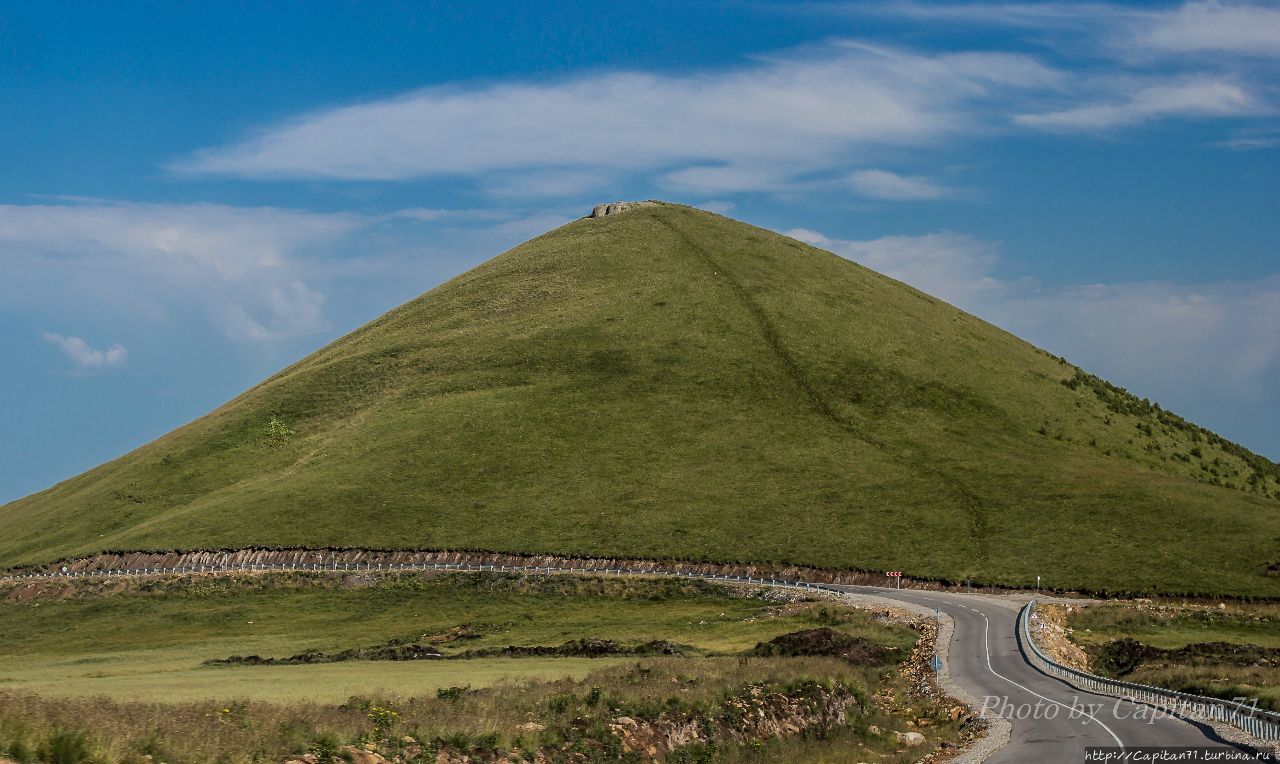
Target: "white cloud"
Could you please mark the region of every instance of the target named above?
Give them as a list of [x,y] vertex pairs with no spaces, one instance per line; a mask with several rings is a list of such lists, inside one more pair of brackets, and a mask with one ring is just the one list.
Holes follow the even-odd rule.
[[889,236],[863,241],[832,239],[809,229],[794,229],[784,233],[814,246],[828,250],[963,308],[977,299],[987,299],[991,294],[1004,292],[1007,286],[992,275],[998,260],[998,244],[962,234],[946,232],[917,236]]
[[444,175],[496,175],[496,186],[503,189],[514,172],[539,173],[534,189],[550,186],[552,192],[579,191],[623,172],[671,170],[669,185],[704,191],[769,184],[881,146],[920,146],[987,124],[989,105],[1020,89],[1052,87],[1062,76],[1027,56],[997,53],[951,53],[927,55],[844,42],[765,58],[734,70],[665,76],[630,72],[595,74],[549,83],[521,83],[426,89],[394,98],[318,111],[266,129],[236,144],[203,150],[174,164],[183,173],[258,178],[317,178],[391,180]]
[[763,191],[768,190],[781,190],[789,185],[787,179],[790,172],[787,168],[727,165],[716,166],[696,165],[667,173],[659,179],[659,186],[673,190],[695,193],[729,193],[747,190]]
[[880,15],[925,21],[991,26],[1026,28],[1091,28],[1102,18],[1114,24],[1142,17],[1142,11],[1104,3],[1063,3],[1047,2],[1025,3],[964,3],[960,4],[905,2],[886,2],[873,4],[851,3],[837,3],[816,7],[821,12],[838,12],[851,15]]
[[862,196],[877,199],[900,201],[922,201],[942,199],[956,196],[957,192],[926,177],[901,175],[888,171],[875,169],[857,171],[849,175],[847,179],[849,186]]
[[1219,52],[1280,57],[1280,6],[1260,4],[1212,1],[1187,3],[1173,10],[1152,12],[1131,30],[1131,43],[1147,50],[1174,53],[1201,52]]
[[1003,325],[1128,382],[1162,397],[1187,397],[1200,394],[1253,397],[1264,395],[1266,375],[1280,364],[1280,275],[1251,282],[1224,282],[1201,284],[1150,282],[1082,286],[1032,293],[990,308]]
[[1145,7],[1115,3],[936,3],[902,2],[817,6],[821,11],[861,15],[885,15],[934,27],[946,23],[1015,30],[1026,43],[1051,50],[1067,72],[1057,93],[1046,90],[1009,107],[1014,125],[1058,131],[1097,131],[1134,126],[1169,118],[1245,118],[1275,112],[1275,59],[1280,58],[1280,6],[1273,4],[1207,0],[1163,7]]
[[[849,171],[890,148],[935,146],[951,139],[1025,128],[1063,132],[1106,130],[1173,118],[1242,118],[1270,112],[1263,80],[1211,58],[1197,70],[1142,67],[1143,60],[1167,51],[1213,51],[1240,39],[1239,52],[1267,52],[1273,11],[1257,6],[1210,3],[1154,12],[1104,4],[1050,4],[890,5],[888,11],[858,10],[969,23],[1014,25],[1053,40],[1067,33],[1103,38],[1089,50],[1109,61],[1105,67],[1056,68],[1031,55],[1003,52],[916,52],[846,40],[760,57],[738,68],[667,75],[632,72],[600,72],[541,82],[520,81],[435,87],[384,99],[318,110],[262,129],[228,145],[208,147],[173,162],[170,170],[189,175],[273,179],[402,180],[430,177],[464,177],[492,196],[504,198],[557,198],[601,190],[640,176],[668,189],[702,196],[747,191],[792,192],[848,175],[848,187],[866,197],[896,200],[944,199],[965,196],[928,178],[905,176],[874,168]],[[1238,38],[1233,29],[1256,22],[1261,30]],[[1081,59],[1080,51],[1059,43],[1063,59]]]
[[497,209],[455,209],[433,208],[406,208],[394,212],[384,217],[391,219],[403,219],[431,223],[447,221],[460,222],[489,221],[506,219],[511,214]]
[[725,200],[710,200],[694,205],[696,208],[719,214],[726,215],[733,211],[736,206],[733,202]]
[[147,311],[156,319],[199,305],[228,335],[250,339],[270,339],[305,334],[324,326],[320,310],[324,298],[306,285],[298,255],[311,250],[323,250],[335,240],[372,223],[368,219],[346,214],[319,214],[271,208],[241,208],[210,204],[172,205],[81,201],[61,204],[0,205],[0,259],[6,268],[6,286],[0,286],[0,297],[11,304],[29,299],[29,294],[46,294],[48,289],[28,289],[29,285],[54,282],[64,291],[133,311]]
[[1228,139],[1221,141],[1217,145],[1237,151],[1244,151],[1273,148],[1280,145],[1280,129],[1270,128],[1255,129],[1238,131]]
[[1156,281],[1085,285],[1049,288],[1029,279],[1013,280],[999,276],[999,247],[994,243],[951,232],[919,236],[894,236],[865,241],[833,239],[811,230],[795,229],[786,234],[838,254],[936,296],[1119,383],[1163,400],[1229,396],[1260,397],[1265,393],[1265,380],[1280,368],[1280,275],[1255,281],[1182,284]]
[[[277,208],[242,208],[209,204],[175,205],[127,203],[80,199],[58,203],[0,206],[0,307],[37,325],[111,317],[114,324],[197,337],[206,325],[257,357],[306,347],[298,341],[326,332],[333,324],[361,323],[499,252],[578,217],[558,212],[511,209],[454,209],[412,208],[380,214],[315,213]],[[84,369],[106,369],[123,362],[124,349],[95,350],[71,338],[61,346]]]
[[59,347],[75,365],[79,371],[86,372],[102,371],[123,366],[127,360],[127,350],[121,344],[113,344],[102,350],[94,349],[82,338],[75,336],[67,336],[50,332],[42,332],[42,339]]
[[586,169],[552,169],[494,173],[483,181],[484,191],[492,196],[507,200],[548,199],[579,195],[597,188],[607,188],[618,178],[615,172]]
[[1169,117],[1225,117],[1263,113],[1268,110],[1243,88],[1233,82],[1209,79],[1196,80],[1143,86],[1119,100],[1102,103],[1094,103],[1043,113],[1017,115],[1014,122],[1026,126],[1055,130],[1100,130],[1133,125]]
[[[1206,0],[1162,8],[1145,8],[1114,3],[981,3],[947,4],[908,2],[842,6],[847,13],[874,13],[936,23],[947,22],[985,26],[1023,28],[1050,35],[1083,34],[1102,43],[1104,51],[1120,57],[1214,53],[1270,57],[1280,56],[1280,8],[1273,4]],[[1078,53],[1081,47],[1071,46]]]
[[253,314],[244,304],[234,303],[225,306],[225,327],[230,335],[237,338],[256,340],[273,340],[306,334],[324,325],[322,310],[325,297],[298,280],[282,286],[271,286],[265,293],[257,310]]
[[7,252],[23,251],[65,256],[116,255],[148,260],[203,278],[236,279],[255,272],[281,266],[288,251],[343,234],[368,224],[362,217],[346,214],[319,214],[274,208],[247,208],[213,204],[159,204],[88,201],[59,204],[0,205],[0,246]]

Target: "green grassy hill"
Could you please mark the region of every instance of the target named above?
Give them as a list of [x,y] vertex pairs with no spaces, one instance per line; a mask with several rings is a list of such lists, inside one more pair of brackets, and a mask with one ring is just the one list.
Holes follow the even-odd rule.
[[564,226],[489,261],[318,351],[206,416],[108,464],[0,509],[0,566],[117,549],[176,549],[278,545],[454,548],[702,559],[785,561],[831,567],[898,568],[919,576],[1028,585],[1040,574],[1049,586],[1280,596],[1280,580],[1263,571],[1280,557],[1279,467],[938,300],[831,254],[727,218],[662,203]]

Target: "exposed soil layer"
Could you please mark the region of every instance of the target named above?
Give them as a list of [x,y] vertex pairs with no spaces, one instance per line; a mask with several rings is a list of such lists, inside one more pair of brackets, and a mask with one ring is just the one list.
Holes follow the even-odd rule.
[[[626,645],[605,639],[586,638],[568,641],[559,646],[511,646],[471,649],[455,655],[444,655],[432,645],[394,641],[382,645],[365,648],[355,648],[333,653],[311,650],[284,658],[273,658],[254,655],[205,660],[205,665],[290,665],[332,663],[357,660],[376,661],[396,661],[462,659],[497,657],[585,657],[592,658],[616,656],[682,656],[690,653],[692,648],[662,640],[657,640],[634,645]],[[802,653],[810,655],[831,654],[827,653]]]
[[615,656],[684,656],[692,652],[692,648],[663,640],[656,640],[634,645],[622,645],[611,640],[586,638],[568,641],[559,646],[513,646],[471,649],[452,657],[463,658],[506,657],[586,657],[591,658]]
[[896,651],[858,637],[852,637],[827,627],[821,627],[781,635],[767,642],[757,644],[753,651],[755,655],[767,657],[782,656],[827,656],[838,657],[854,665],[878,665],[884,663],[886,656]]
[[1099,649],[1094,660],[1096,666],[1111,676],[1121,677],[1131,673],[1141,665],[1154,663],[1188,666],[1213,666],[1280,667],[1280,648],[1267,648],[1254,645],[1219,642],[1193,643],[1177,649],[1162,649],[1147,645],[1135,639],[1126,637],[1108,642]]
[[332,663],[356,660],[404,661],[421,660],[438,660],[444,657],[436,648],[427,645],[390,643],[385,645],[366,648],[355,648],[333,653],[327,653],[317,650],[308,650],[298,654],[284,658],[266,658],[257,655],[233,656],[223,659],[212,659],[205,661],[205,665],[290,665]]

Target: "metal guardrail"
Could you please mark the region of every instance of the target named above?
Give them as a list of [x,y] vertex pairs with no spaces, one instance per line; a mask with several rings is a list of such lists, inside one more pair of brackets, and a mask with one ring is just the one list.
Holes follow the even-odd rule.
[[1033,664],[1043,672],[1061,679],[1080,690],[1151,705],[1179,715],[1226,723],[1263,741],[1280,741],[1280,715],[1235,701],[1178,692],[1162,688],[1112,679],[1081,671],[1054,661],[1043,653],[1036,644],[1032,634],[1031,621],[1035,604],[1034,598],[1020,611],[1017,624],[1020,640],[1029,649],[1027,655]]

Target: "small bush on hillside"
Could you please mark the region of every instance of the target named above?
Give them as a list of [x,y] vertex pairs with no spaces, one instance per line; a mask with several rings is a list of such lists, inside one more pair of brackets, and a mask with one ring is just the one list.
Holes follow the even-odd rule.
[[59,731],[51,734],[39,751],[38,759],[48,764],[85,764],[93,760],[88,743],[83,733],[76,731]]
[[548,707],[554,713],[558,714],[563,713],[576,703],[576,698],[571,694],[565,693],[553,697],[549,702]]
[[716,759],[719,747],[713,742],[708,743],[693,743],[682,746],[672,751],[667,760],[676,764],[712,764]]
[[263,443],[268,446],[275,448],[281,447],[287,443],[297,432],[291,428],[277,416],[273,415],[269,421],[263,428]]
[[7,756],[19,764],[34,764],[36,760],[35,754],[28,746],[22,737],[18,737],[7,746]]
[[438,737],[434,742],[437,747],[452,749],[465,754],[482,754],[492,752],[497,746],[499,735],[495,732],[480,734],[471,734],[464,731],[457,731]]
[[328,762],[338,755],[338,750],[342,744],[341,738],[336,733],[329,731],[324,731],[317,734],[313,739],[309,750],[322,762]]

